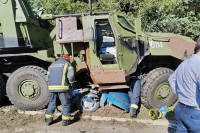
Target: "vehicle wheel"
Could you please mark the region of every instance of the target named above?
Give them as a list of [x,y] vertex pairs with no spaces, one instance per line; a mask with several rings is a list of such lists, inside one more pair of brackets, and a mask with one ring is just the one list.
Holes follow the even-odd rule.
[[166,68],[158,68],[153,70],[152,70],[147,76],[145,84],[143,86],[141,94],[141,100],[144,106],[149,109],[152,108],[160,108],[161,105],[172,106],[177,100],[177,96],[171,91],[168,80],[169,76],[174,72],[170,69]]
[[18,108],[24,110],[39,110],[43,108],[48,104],[49,98],[49,94],[48,87],[46,79],[47,72],[43,68],[36,66],[26,66],[21,68],[20,68],[13,72],[10,76],[7,83],[6,89],[9,100]]
[[100,104],[99,97],[97,95],[86,92],[87,93],[83,93],[79,98],[77,102],[77,106],[80,111],[85,113],[89,113],[94,112],[99,108]]
[[148,79],[147,74],[144,74],[140,77],[141,81],[141,84],[142,88],[143,86],[146,82],[147,77]]
[[0,102],[2,102],[5,95],[6,90],[5,92],[5,85],[6,87],[5,82],[2,76],[0,74]]

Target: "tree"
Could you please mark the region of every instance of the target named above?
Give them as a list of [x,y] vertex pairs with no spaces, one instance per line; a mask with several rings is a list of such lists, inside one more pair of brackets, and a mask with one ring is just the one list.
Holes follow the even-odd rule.
[[[124,13],[129,19],[134,20],[135,17],[140,16],[142,17],[142,27],[144,31],[153,32],[169,32],[188,36],[194,39],[198,38],[200,35],[200,7],[199,9],[200,4],[199,0],[93,0],[93,9],[95,12],[106,11],[110,11],[116,9],[120,12]],[[88,0],[29,0],[29,1],[33,8],[39,9],[44,6],[45,10],[45,13],[62,14],[78,13],[82,13],[89,12]]]

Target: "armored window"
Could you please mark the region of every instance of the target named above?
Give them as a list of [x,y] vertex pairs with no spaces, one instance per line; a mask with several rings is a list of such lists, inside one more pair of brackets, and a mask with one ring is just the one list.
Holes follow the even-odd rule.
[[124,27],[129,29],[134,30],[134,28],[124,17],[120,16],[118,16],[118,18],[120,25]]

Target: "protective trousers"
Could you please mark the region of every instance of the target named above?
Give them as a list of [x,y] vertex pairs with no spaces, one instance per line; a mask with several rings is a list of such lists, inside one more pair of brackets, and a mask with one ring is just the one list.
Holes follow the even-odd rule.
[[70,115],[71,115],[70,111],[71,101],[71,97],[70,92],[50,92],[50,99],[49,104],[47,110],[45,114],[45,118],[53,118],[53,114],[56,108],[56,102],[58,96],[60,100],[63,107],[62,116],[62,120],[70,120]]
[[128,94],[130,98],[131,103],[130,108],[130,113],[132,114],[136,114],[137,112],[139,102],[141,87],[141,82],[139,78],[135,76],[136,77],[133,77],[131,78],[129,86],[130,88],[128,92]]

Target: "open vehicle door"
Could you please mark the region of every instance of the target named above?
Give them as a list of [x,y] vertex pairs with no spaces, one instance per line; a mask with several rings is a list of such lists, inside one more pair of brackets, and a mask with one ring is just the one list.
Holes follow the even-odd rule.
[[126,75],[127,76],[134,72],[136,70],[139,58],[139,50],[138,41],[136,40],[136,36],[135,27],[124,17],[123,16],[116,13],[113,13],[110,18],[113,26],[115,30],[116,39],[117,53],[117,58],[120,68],[124,70]]

